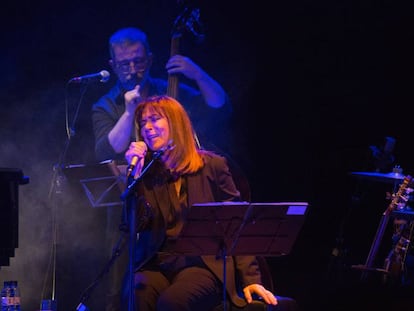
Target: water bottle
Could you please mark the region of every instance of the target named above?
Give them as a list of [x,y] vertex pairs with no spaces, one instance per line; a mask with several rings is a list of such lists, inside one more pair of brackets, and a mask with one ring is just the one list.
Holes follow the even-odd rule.
[[42,300],[41,305],[40,311],[57,311],[57,302],[56,300],[48,299],[44,299],[46,300]]
[[10,288],[11,306],[10,310],[13,311],[19,311],[21,310],[20,295],[20,290],[18,286],[18,282],[14,280],[13,281],[9,281]]
[[4,285],[1,291],[1,311],[10,311],[11,309],[12,298],[11,295],[11,290],[10,281],[4,281]]

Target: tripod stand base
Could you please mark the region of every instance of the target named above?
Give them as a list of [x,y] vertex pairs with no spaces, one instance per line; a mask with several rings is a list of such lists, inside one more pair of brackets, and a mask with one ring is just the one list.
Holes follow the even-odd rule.
[[388,273],[388,270],[381,268],[372,268],[368,267],[365,265],[352,265],[351,268],[366,271],[373,272],[377,272]]
[[383,280],[389,273],[389,271],[383,268],[375,268],[369,267],[365,265],[352,265],[351,268],[361,270],[363,271],[360,279],[362,281],[366,281],[369,272],[378,272],[384,275],[382,275]]

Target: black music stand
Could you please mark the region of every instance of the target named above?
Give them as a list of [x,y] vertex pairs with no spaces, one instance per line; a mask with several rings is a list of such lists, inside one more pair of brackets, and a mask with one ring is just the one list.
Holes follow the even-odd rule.
[[118,206],[123,204],[119,197],[125,188],[126,180],[125,175],[121,173],[121,171],[113,160],[106,161],[94,164],[85,164],[69,165],[63,168],[63,172],[69,180],[77,182],[79,181],[92,207]]
[[[87,198],[90,204],[93,208],[112,207],[122,207],[123,203],[120,197],[121,193],[126,189],[126,165],[119,165],[113,160],[108,160],[98,163],[66,165],[62,170],[68,181],[81,187]],[[76,310],[90,310],[85,304],[101,280],[106,276],[116,260],[121,254],[125,237],[124,229],[120,228],[126,224],[119,224],[116,229],[122,233],[114,246],[113,244],[112,256],[95,279],[83,292],[79,303]],[[113,224],[107,224],[106,230],[112,234]],[[107,222],[110,222],[107,218]]]
[[281,256],[289,254],[303,225],[308,208],[308,203],[302,202],[258,203],[236,202],[212,202],[214,203],[194,204],[189,211],[186,222],[180,234],[173,243],[172,252],[180,254],[197,256],[202,255],[211,255],[220,256],[223,260],[223,295],[224,311],[226,307],[226,256],[241,255],[268,256]]

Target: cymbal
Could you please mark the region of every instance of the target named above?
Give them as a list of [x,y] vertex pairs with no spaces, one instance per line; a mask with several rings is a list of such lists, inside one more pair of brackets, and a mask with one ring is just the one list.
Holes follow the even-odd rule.
[[361,177],[361,178],[370,180],[375,181],[389,183],[396,183],[396,182],[401,180],[402,181],[405,177],[406,176],[398,172],[381,173],[379,172],[351,172],[351,175],[353,175]]

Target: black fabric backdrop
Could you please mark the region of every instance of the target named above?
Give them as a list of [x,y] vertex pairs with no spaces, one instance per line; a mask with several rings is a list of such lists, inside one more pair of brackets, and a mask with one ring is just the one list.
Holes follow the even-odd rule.
[[[412,84],[414,36],[412,5],[392,2],[356,1],[304,1],[261,3],[230,1],[131,1],[111,2],[74,0],[57,4],[51,1],[10,3],[0,12],[0,26],[3,44],[0,53],[1,144],[0,167],[17,167],[30,177],[30,184],[20,187],[19,246],[9,266],[0,268],[0,280],[17,279],[21,287],[23,310],[35,310],[42,300],[51,296],[50,258],[53,210],[57,213],[58,225],[57,296],[60,310],[74,310],[82,293],[103,266],[105,211],[91,208],[80,190],[72,187],[56,194],[53,170],[55,164],[93,163],[93,142],[89,111],[92,104],[114,82],[90,84],[87,88],[66,83],[72,77],[108,69],[107,38],[121,26],[138,26],[148,33],[155,57],[152,75],[165,76],[164,65],[168,58],[171,25],[184,6],[199,6],[206,39],[201,44],[184,37],[180,50],[206,70],[226,88],[234,104],[234,114],[229,123],[212,126],[215,146],[228,154],[241,168],[250,181],[253,202],[306,201],[312,205],[307,220],[293,252],[285,258],[269,258],[279,293],[295,297],[309,311],[322,299],[331,309],[331,303],[344,302],[349,285],[348,278],[359,279],[346,267],[364,262],[381,215],[387,204],[385,193],[393,190],[391,185],[378,181],[360,181],[348,174],[353,171],[371,171],[376,168],[369,146],[383,147],[386,135],[396,138],[394,165],[400,165],[406,174],[413,173],[412,122],[411,105],[413,101]],[[386,303],[376,305],[374,300],[367,300],[366,306],[408,308],[411,302],[402,294]],[[67,139],[65,131],[66,106],[69,112],[68,122],[76,130],[63,157]],[[102,302],[102,288],[98,287],[89,302],[98,311]],[[342,252],[338,258],[332,255],[332,250],[339,245]],[[366,291],[378,293],[376,283]],[[74,114],[79,105],[79,114],[74,124]],[[328,292],[333,299],[322,298]]]

